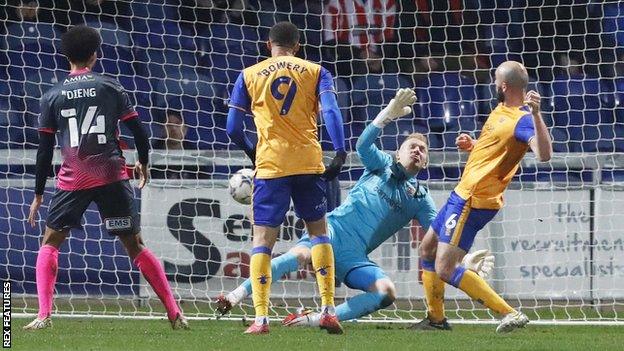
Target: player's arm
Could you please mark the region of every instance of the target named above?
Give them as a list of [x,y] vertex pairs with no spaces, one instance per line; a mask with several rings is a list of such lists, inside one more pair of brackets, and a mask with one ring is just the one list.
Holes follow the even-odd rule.
[[37,217],[38,210],[42,203],[43,199],[43,195],[48,175],[51,169],[55,140],[55,134],[57,129],[56,120],[51,111],[46,95],[44,95],[41,100],[40,104],[39,129],[39,143],[37,152],[35,176],[36,176],[35,187],[35,195],[31,204],[29,212],[28,222],[34,228]]
[[323,176],[327,180],[331,180],[338,176],[346,160],[345,142],[343,120],[338,104],[331,74],[327,69],[321,68],[317,89],[317,93],[320,99],[322,115],[336,154],[331,163],[327,168]]
[[391,156],[379,150],[375,144],[375,141],[385,126],[392,121],[400,117],[408,114],[412,111],[410,106],[416,102],[416,97],[414,91],[410,89],[399,89],[396,94],[395,98],[391,100],[387,107],[382,110],[376,117],[371,124],[368,125],[358,139],[356,149],[361,161],[369,171],[374,171],[386,167],[392,163]]
[[148,175],[148,171],[147,169],[149,161],[149,140],[147,135],[138,116],[124,120],[124,124],[126,125],[133,135],[138,156],[138,161],[135,165],[135,168],[138,172],[140,176],[139,189],[143,188],[147,181]]
[[529,146],[536,156],[537,159],[541,162],[546,162],[551,159],[553,151],[551,138],[546,126],[542,118],[540,110],[540,101],[541,97],[540,94],[532,90],[527,93],[525,100],[531,109],[532,111],[532,120],[534,128],[534,136],[529,141]]
[[256,147],[248,137],[244,131],[244,120],[246,113],[250,110],[251,104],[251,100],[246,87],[243,73],[241,73],[236,81],[231,95],[226,125],[226,131],[231,140],[250,158],[255,168],[255,161]]
[[148,176],[149,150],[149,139],[145,131],[142,127],[142,123],[127,92],[124,89],[118,82],[115,82],[115,88],[117,92],[118,104],[119,120],[125,124],[132,134],[134,139],[135,145],[138,155],[138,160],[135,164],[135,169],[139,174],[140,178],[138,188],[142,189],[147,182]]

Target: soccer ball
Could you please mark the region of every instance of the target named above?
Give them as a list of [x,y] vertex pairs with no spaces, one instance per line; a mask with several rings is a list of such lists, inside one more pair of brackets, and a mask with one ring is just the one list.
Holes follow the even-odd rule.
[[229,192],[233,199],[238,202],[242,204],[249,205],[251,202],[252,190],[252,186],[254,171],[251,169],[240,169],[230,177],[229,182]]

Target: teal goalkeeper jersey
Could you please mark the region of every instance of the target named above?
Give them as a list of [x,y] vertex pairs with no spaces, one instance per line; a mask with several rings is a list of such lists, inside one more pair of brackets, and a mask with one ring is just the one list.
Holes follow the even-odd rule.
[[404,168],[393,159],[390,155],[379,150],[374,143],[381,130],[370,123],[360,137],[357,144],[357,151],[361,160],[365,167],[364,173],[352,189],[344,203],[330,213],[327,220],[333,235],[339,236],[342,243],[348,243],[352,249],[364,250],[367,255],[413,219],[417,219],[424,229],[428,229],[437,214],[435,206],[427,188],[421,185],[415,177],[410,177],[405,173]]

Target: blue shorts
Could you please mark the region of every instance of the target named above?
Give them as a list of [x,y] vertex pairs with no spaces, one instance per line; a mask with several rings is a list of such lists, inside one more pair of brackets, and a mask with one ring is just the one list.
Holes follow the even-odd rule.
[[476,209],[470,207],[470,202],[463,199],[453,191],[451,193],[447,202],[439,212],[432,224],[432,228],[436,231],[439,241],[458,247],[468,252],[472,246],[477,233],[480,230],[497,214],[498,210],[484,209]]
[[[350,288],[364,291],[368,291],[369,287],[378,280],[384,278],[388,278],[387,274],[375,263],[369,259],[365,252],[361,252],[348,248],[347,245],[342,244],[339,239],[336,239],[329,228],[329,234],[334,254],[335,264],[335,272],[336,280],[343,282],[346,286]],[[298,242],[295,246],[304,246],[311,250],[312,244],[307,233]]]
[[263,226],[276,227],[281,225],[290,206],[291,198],[293,202],[294,208],[297,216],[305,221],[315,221],[324,217],[327,209],[326,189],[326,185],[325,181],[321,179],[320,175],[314,174],[312,175],[297,175],[271,179],[259,179],[255,178],[253,183],[252,212],[253,224]]

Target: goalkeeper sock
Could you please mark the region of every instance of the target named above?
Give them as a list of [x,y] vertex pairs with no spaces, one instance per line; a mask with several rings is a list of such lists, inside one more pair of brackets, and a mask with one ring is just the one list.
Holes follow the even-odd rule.
[[473,299],[481,303],[495,312],[504,315],[515,311],[512,307],[505,302],[479,275],[472,271],[466,269],[462,266],[458,266],[455,270],[451,278],[450,284],[462,290]]
[[325,313],[334,314],[335,275],[334,256],[332,247],[330,242],[330,238],[326,235],[320,235],[312,238],[311,241],[312,245],[311,252],[312,264],[316,273],[316,277],[322,304],[321,311]]
[[50,316],[52,309],[54,288],[57,276],[58,266],[58,250],[56,247],[49,245],[42,245],[39,250],[36,263],[36,282],[39,306],[38,318],[42,320]]
[[427,315],[430,320],[434,322],[440,322],[445,318],[444,303],[444,298],[445,284],[435,271],[435,261],[423,259],[421,261],[423,269],[422,277],[427,306]]
[[392,304],[392,302],[385,293],[373,292],[363,293],[351,298],[336,307],[336,315],[339,321],[344,321],[358,318],[367,315]]
[[271,272],[271,249],[264,246],[260,246],[252,248],[252,255],[250,265],[250,277],[252,288],[252,295],[256,316],[256,321],[260,318],[265,318],[268,314],[270,287],[272,281]]
[[166,309],[168,318],[172,322],[181,312],[172,293],[170,286],[163,268],[156,256],[148,249],[144,248],[134,259],[134,263],[148,282],[163,304]]
[[[288,273],[297,271],[299,267],[297,256],[289,252],[288,252],[272,259],[271,260],[271,276],[277,279],[272,280],[272,284],[277,282],[283,276]],[[240,286],[226,296],[229,302],[233,304],[238,304],[246,297],[252,294],[252,286],[251,279],[247,279]]]

